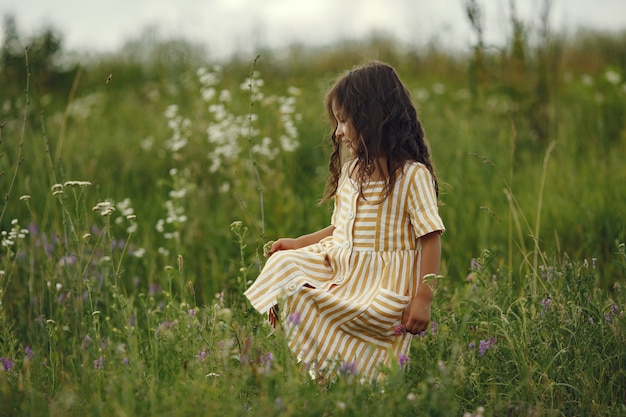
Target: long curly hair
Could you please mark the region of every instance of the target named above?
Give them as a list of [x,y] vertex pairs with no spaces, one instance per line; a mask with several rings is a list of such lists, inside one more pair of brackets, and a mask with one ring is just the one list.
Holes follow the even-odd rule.
[[[337,126],[333,111],[333,104],[343,112],[351,122],[357,134],[354,158],[356,159],[351,175],[359,185],[361,193],[375,171],[388,173],[380,202],[387,198],[393,189],[400,168],[408,161],[416,161],[424,164],[433,176],[436,191],[438,196],[438,187],[423,128],[418,118],[416,109],[411,100],[410,94],[392,66],[381,62],[372,61],[355,68],[342,76],[328,92],[325,100],[326,112],[333,128],[331,138],[333,149],[330,155],[329,164],[330,173],[322,202],[331,199],[336,194],[343,164],[341,140],[337,138],[335,133]],[[386,158],[386,172],[380,164],[380,157]]]

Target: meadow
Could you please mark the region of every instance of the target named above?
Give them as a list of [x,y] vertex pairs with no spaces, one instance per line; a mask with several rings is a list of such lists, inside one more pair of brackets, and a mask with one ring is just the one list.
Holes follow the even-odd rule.
[[[198,47],[181,41],[137,39],[117,54],[47,60],[40,42],[26,48],[3,47],[0,113],[0,416],[113,416],[270,415],[291,416],[372,415],[513,416],[626,415],[626,235],[626,168],[626,35],[584,33],[573,39],[547,38],[538,43],[513,36],[509,48],[493,51],[479,43],[470,54],[450,54],[435,47],[415,51],[383,37],[308,50],[297,45],[285,51],[260,51],[257,57],[235,56],[223,63],[209,60]],[[414,339],[411,352],[388,369],[385,382],[366,384],[345,365],[331,380],[318,384],[290,354],[281,328],[272,329],[241,295],[263,266],[262,245],[279,236],[296,236],[328,225],[332,207],[318,204],[326,181],[329,125],[323,113],[323,94],[341,72],[370,58],[392,63],[410,89],[428,137],[440,185],[441,214],[448,229],[442,237],[442,269],[430,329]]]

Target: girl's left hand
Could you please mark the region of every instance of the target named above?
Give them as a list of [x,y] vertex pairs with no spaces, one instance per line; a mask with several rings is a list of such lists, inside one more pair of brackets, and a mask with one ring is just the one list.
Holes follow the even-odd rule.
[[430,322],[431,312],[430,313],[431,301],[417,295],[411,299],[411,301],[407,308],[404,311],[401,323],[408,332],[414,335],[418,334],[426,330]]

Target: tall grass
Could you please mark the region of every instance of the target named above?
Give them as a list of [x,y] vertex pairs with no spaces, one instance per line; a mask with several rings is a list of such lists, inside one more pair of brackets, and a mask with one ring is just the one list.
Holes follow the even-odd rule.
[[[317,205],[327,173],[321,100],[331,76],[364,57],[338,52],[339,59],[315,60],[315,54],[289,64],[272,57],[239,64],[175,66],[177,76],[154,76],[154,71],[115,60],[84,68],[62,107],[46,107],[44,97],[32,97],[27,83],[21,105],[23,117],[8,120],[0,132],[2,201],[0,271],[0,415],[344,415],[607,415],[625,415],[626,323],[623,289],[626,266],[623,219],[624,139],[614,118],[623,111],[624,83],[618,70],[609,66],[594,74],[560,74],[549,141],[538,140],[514,97],[488,85],[481,95],[473,95],[461,75],[465,65],[432,52],[432,67],[445,68],[445,80],[434,71],[414,72],[415,64],[430,65],[426,57],[382,49],[410,87],[427,131],[441,186],[441,212],[448,229],[443,238],[443,279],[438,287],[431,328],[416,339],[408,361],[393,364],[383,384],[364,384],[345,366],[334,381],[319,384],[291,357],[281,329],[272,329],[241,295],[262,266],[261,248],[266,239],[309,232],[328,223],[331,207]],[[136,72],[149,75],[143,83],[131,75]],[[365,55],[380,56],[374,47]]]

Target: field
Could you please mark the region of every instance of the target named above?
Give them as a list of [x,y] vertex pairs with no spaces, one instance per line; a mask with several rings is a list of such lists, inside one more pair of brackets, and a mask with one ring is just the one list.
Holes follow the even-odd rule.
[[[285,51],[260,51],[258,57],[236,56],[226,62],[211,62],[197,46],[180,41],[137,39],[115,55],[59,59],[62,51],[34,41],[28,49],[3,46],[0,92],[0,231],[0,416],[118,416],[265,415],[296,416],[481,415],[626,415],[626,225],[626,82],[626,35],[583,32],[573,39],[541,38],[539,43],[513,37],[510,48],[493,51],[479,44],[469,55],[452,55],[437,49],[411,50],[382,37],[310,51],[297,46]],[[328,225],[332,206],[318,204],[326,181],[329,125],[323,113],[323,94],[340,73],[370,58],[392,63],[410,89],[427,134],[440,184],[441,214],[448,229],[443,236],[442,276],[437,289],[431,329],[414,339],[411,352],[388,370],[388,378],[380,384],[363,383],[347,366],[339,367],[335,378],[320,383],[309,378],[305,364],[297,364],[287,348],[282,330],[273,330],[241,295],[263,266],[263,243],[281,236],[297,236]]]

